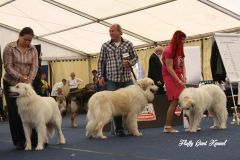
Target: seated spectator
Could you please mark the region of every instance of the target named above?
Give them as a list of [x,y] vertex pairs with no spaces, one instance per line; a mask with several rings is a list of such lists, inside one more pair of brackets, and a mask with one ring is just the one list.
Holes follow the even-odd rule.
[[46,80],[46,73],[42,72],[41,77],[41,96],[49,96],[50,92],[51,92],[51,88],[47,81]]
[[70,92],[77,90],[79,86],[83,84],[83,80],[79,79],[81,78],[77,78],[76,79],[75,74],[73,71],[70,75],[70,78],[67,82],[69,86],[70,90]]
[[[58,96],[58,93],[59,87],[62,91],[63,86],[67,85],[67,80],[66,79],[62,79],[62,81],[60,82],[55,83],[52,88],[51,96],[55,98]],[[63,90],[62,93],[63,95]]]

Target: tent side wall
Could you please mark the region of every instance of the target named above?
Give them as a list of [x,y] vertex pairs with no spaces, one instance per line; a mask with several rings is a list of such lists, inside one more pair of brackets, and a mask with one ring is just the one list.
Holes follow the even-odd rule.
[[[209,38],[204,38],[196,40],[191,40],[186,42],[185,45],[186,46],[200,46],[201,49],[202,65],[201,69],[203,74],[203,78],[206,80],[211,80],[212,78],[211,70],[210,66],[211,48],[212,42],[212,38],[208,37]],[[137,53],[139,58],[139,61],[142,65],[144,70],[144,74],[146,78],[148,74],[149,59],[154,50],[154,49],[153,45],[152,47],[142,48],[144,49],[137,49]],[[91,70],[96,69],[97,69],[98,55],[90,58],[92,59],[90,60],[91,64]],[[164,44],[163,47],[165,46]]]

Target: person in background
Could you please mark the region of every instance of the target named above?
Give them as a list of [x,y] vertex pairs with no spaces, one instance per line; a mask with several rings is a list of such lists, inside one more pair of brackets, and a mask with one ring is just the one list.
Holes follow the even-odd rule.
[[170,103],[167,113],[166,119],[166,123],[164,127],[164,133],[174,133],[179,131],[172,128],[172,124],[174,113],[178,104],[178,99],[180,94],[184,88],[186,83],[186,75],[184,59],[185,55],[183,50],[184,42],[186,38],[186,34],[181,31],[176,31],[173,36],[171,40],[169,45],[164,49],[162,61],[163,61],[162,73],[164,82],[166,87],[167,96]]
[[[114,24],[109,27],[109,32],[111,39],[111,40],[107,42],[102,45],[99,57],[98,64],[99,85],[102,86],[106,83],[106,90],[113,91],[123,87],[133,84],[130,67],[135,65],[138,61],[138,57],[132,43],[131,42],[127,40],[122,38],[122,29],[120,25],[118,24]],[[116,136],[120,136],[121,137],[126,136],[122,123],[122,116],[118,116],[114,117],[115,128],[115,132]]]
[[49,96],[50,92],[51,92],[51,88],[47,81],[46,82],[47,75],[46,77],[46,73],[42,72],[41,75],[41,96],[46,96],[44,97]]
[[158,46],[154,49],[154,53],[150,56],[149,63],[148,77],[151,78],[154,82],[159,88],[157,94],[163,94],[165,93],[164,88],[164,84],[162,74],[162,64],[161,60],[162,58],[163,48],[160,46]]
[[[25,137],[21,119],[18,113],[16,102],[16,98],[12,96],[9,90],[11,86],[15,86],[18,82],[27,83],[32,83],[37,73],[38,67],[38,53],[35,47],[31,45],[31,43],[34,33],[32,29],[27,26],[20,31],[19,35],[18,40],[10,43],[5,46],[3,53],[3,60],[5,71],[6,71],[3,80],[4,92],[6,100],[10,128],[13,144],[19,149],[24,149],[25,145]],[[37,146],[37,134],[33,129],[32,136],[32,146]]]
[[97,70],[92,70],[93,82],[95,84],[99,83],[98,82]]
[[98,74],[97,70],[92,70],[93,82],[93,83],[95,86],[95,88],[97,92],[103,89],[100,88],[103,88],[99,86],[98,79]]
[[77,90],[79,86],[83,84],[83,80],[79,79],[81,78],[77,78],[76,79],[75,74],[73,71],[70,75],[70,78],[67,82],[69,86],[70,90],[70,92]]
[[63,93],[63,88],[66,84],[67,86],[67,80],[66,79],[62,79],[62,81],[60,82],[55,83],[52,88],[51,95],[52,97],[56,98],[58,95],[58,89],[61,88],[62,95]]

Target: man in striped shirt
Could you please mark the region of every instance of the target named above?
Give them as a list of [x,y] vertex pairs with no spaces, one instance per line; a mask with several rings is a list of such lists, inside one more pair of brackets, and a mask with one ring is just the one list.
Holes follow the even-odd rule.
[[[113,24],[109,29],[111,40],[107,42],[102,45],[101,50],[99,57],[98,63],[99,85],[102,86],[105,84],[106,90],[108,90],[113,91],[126,86],[133,84],[133,82],[131,76],[131,66],[135,65],[138,60],[138,57],[132,43],[131,42],[127,40],[122,38],[122,29],[120,25],[118,24]],[[121,136],[119,137],[125,136],[124,130],[122,124],[122,116],[116,116],[118,117],[114,117],[115,128],[115,132],[117,136]]]

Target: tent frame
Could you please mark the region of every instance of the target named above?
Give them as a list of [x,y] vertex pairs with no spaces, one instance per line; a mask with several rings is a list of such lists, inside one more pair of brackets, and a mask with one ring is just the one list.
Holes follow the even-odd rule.
[[[44,38],[36,36],[34,36],[35,39],[40,40],[42,41],[56,46],[70,51],[84,56],[87,56],[90,55],[82,51],[77,50],[73,48],[60,44],[50,40],[48,40]],[[10,26],[0,23],[0,27],[2,27],[8,29],[12,31],[17,32],[18,32],[19,34],[20,30]]]
[[219,11],[238,20],[240,21],[240,15],[237,14],[225,8],[223,8],[223,7],[218,5],[214,3],[209,0],[197,0],[200,2]]
[[13,2],[14,1],[16,0],[10,0],[4,3],[0,4],[0,7],[2,7],[8,4]]
[[[62,48],[79,54],[85,56],[91,56],[95,54],[92,54],[86,53],[80,50],[72,48],[62,44],[46,39],[44,37],[67,31],[81,27],[96,23],[109,27],[113,24],[107,22],[106,20],[107,20],[125,15],[133,13],[144,10],[177,1],[175,0],[167,0],[146,6],[138,8],[124,12],[109,16],[102,18],[99,19],[86,13],[80,11],[76,9],[70,7],[54,0],[41,0],[43,1],[50,4],[63,9],[67,11],[75,14],[90,20],[92,21],[83,24],[70,27],[60,30],[52,32],[38,36],[35,36],[35,38],[42,41]],[[146,44],[136,46],[136,49],[138,49],[155,46],[158,45],[163,45],[167,44],[170,40],[159,41],[155,41],[146,37],[145,37],[133,32],[123,28],[123,32],[128,35],[140,40],[146,43]],[[217,10],[231,17],[240,21],[240,15],[229,10],[209,0],[197,0],[201,3]],[[197,39],[201,39],[204,37],[210,37],[213,35],[213,31],[208,33],[202,34],[191,36],[192,37],[187,37],[187,40]],[[240,33],[240,27],[235,27],[237,28],[226,29],[228,30],[215,31],[218,32],[225,32],[223,33],[235,32]],[[0,23],[0,26],[16,32],[19,32],[20,30],[10,26]],[[7,5],[17,0],[8,0],[7,2],[0,4],[0,7]]]
[[[118,14],[114,15],[99,19],[93,16],[87,14],[78,10],[65,5],[61,3],[57,2],[53,0],[42,0],[44,1],[58,7],[73,13],[88,19],[92,21],[81,25],[79,25],[65,29],[53,32],[39,36],[39,37],[43,37],[66,31],[77,28],[87,25],[95,23],[98,23],[108,27],[112,26],[111,25],[111,24],[105,21],[106,20],[124,15],[136,12],[154,7],[161,5],[162,5],[176,1],[177,0],[165,0],[165,1],[150,5],[132,10]],[[153,44],[156,43],[156,42],[148,38],[144,37],[140,35],[125,29],[123,29],[123,32],[126,34],[141,40],[147,43]]]

